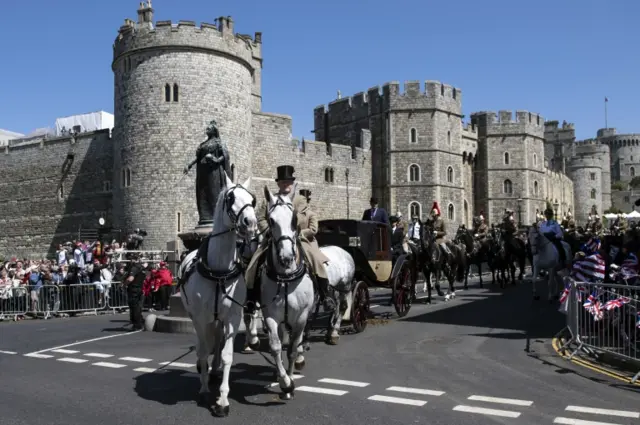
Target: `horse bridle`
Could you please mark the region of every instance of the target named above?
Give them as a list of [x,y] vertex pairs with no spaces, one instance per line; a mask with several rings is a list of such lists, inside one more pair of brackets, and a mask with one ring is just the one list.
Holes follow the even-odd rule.
[[[285,241],[289,241],[292,243],[294,258],[297,258],[297,231],[297,217],[294,212],[292,219],[292,225],[294,236],[283,235],[276,239],[272,239],[271,243],[274,247],[276,251],[276,254],[279,254],[278,247],[279,243]],[[285,206],[293,212],[294,210],[293,205],[282,200],[282,199],[279,195],[276,202],[271,206],[267,212],[267,217],[270,218],[270,216],[276,207]]]

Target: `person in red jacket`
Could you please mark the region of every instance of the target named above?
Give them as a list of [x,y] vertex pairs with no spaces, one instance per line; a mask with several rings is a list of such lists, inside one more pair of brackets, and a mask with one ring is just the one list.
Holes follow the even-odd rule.
[[159,262],[159,268],[155,274],[155,281],[154,288],[157,292],[160,306],[160,310],[167,310],[169,306],[169,299],[171,295],[171,291],[173,282],[173,277],[171,272],[168,268],[166,262]]

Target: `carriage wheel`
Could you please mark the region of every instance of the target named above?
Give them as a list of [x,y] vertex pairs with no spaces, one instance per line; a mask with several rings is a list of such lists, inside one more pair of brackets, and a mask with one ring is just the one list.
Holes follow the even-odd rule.
[[404,262],[397,276],[392,283],[392,301],[399,317],[403,317],[407,315],[411,308],[414,296],[414,281],[412,277],[411,269],[408,262]]
[[367,319],[369,314],[370,302],[369,290],[365,282],[361,281],[358,281],[353,291],[353,299],[350,314],[350,318],[353,328],[356,333],[361,333],[367,328]]

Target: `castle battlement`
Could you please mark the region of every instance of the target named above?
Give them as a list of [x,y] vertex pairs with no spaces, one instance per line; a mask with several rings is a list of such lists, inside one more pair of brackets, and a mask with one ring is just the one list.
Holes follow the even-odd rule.
[[487,135],[506,134],[531,134],[539,137],[543,137],[544,131],[544,118],[539,114],[521,110],[517,110],[514,117],[512,110],[499,110],[498,112],[490,111],[482,111],[471,114],[471,120],[474,125],[486,130]]
[[478,131],[477,127],[474,123],[470,122],[465,123],[461,121],[463,136],[463,137],[472,138],[477,138]]
[[317,159],[317,152],[325,151],[327,157],[333,157],[340,158],[355,154],[355,159],[363,156],[362,155],[370,152],[370,143],[367,142],[363,147],[353,147],[342,144],[335,144],[322,141],[292,139],[292,146],[296,147],[298,152],[301,154],[309,154],[312,158]]
[[544,124],[545,130],[546,132],[558,130],[572,130],[576,129],[574,123],[567,123],[565,120],[560,127],[559,121],[555,120],[551,120],[553,121],[546,121]]
[[101,129],[94,131],[79,133],[74,135],[54,136],[41,135],[32,137],[9,140],[7,144],[1,148],[4,150],[5,155],[20,155],[29,149],[44,149],[66,143],[73,145],[79,142],[92,141],[99,139],[106,141],[111,141],[111,129]]
[[323,119],[326,113],[329,117],[329,125],[339,125],[387,111],[400,110],[422,110],[435,109],[458,115],[461,114],[462,91],[458,88],[436,81],[426,81],[423,89],[419,81],[408,81],[404,83],[404,90],[400,90],[400,81],[386,82],[380,90],[380,86],[375,86],[364,92],[359,92],[349,97],[340,98],[332,101],[327,105],[319,105],[313,110],[316,123],[323,122],[318,120]]
[[262,62],[262,32],[256,32],[253,38],[248,35],[234,33],[234,22],[230,16],[217,18],[215,24],[202,23],[198,27],[194,21],[181,20],[176,23],[169,21],[159,21],[153,24],[153,10],[149,6],[142,4],[138,12],[139,18],[137,23],[129,19],[125,19],[124,25],[120,27],[118,35],[113,45],[114,64],[123,55],[135,53],[140,53],[158,48],[187,49],[229,55],[239,59],[252,68],[254,60]]

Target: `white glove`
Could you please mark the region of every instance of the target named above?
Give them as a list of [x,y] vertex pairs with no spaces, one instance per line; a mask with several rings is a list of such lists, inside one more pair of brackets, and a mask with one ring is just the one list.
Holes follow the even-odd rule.
[[437,236],[438,231],[437,233],[437,231],[433,231],[433,236]]
[[475,235],[474,233],[474,237],[477,237],[475,238],[479,237],[479,235],[477,232]]

